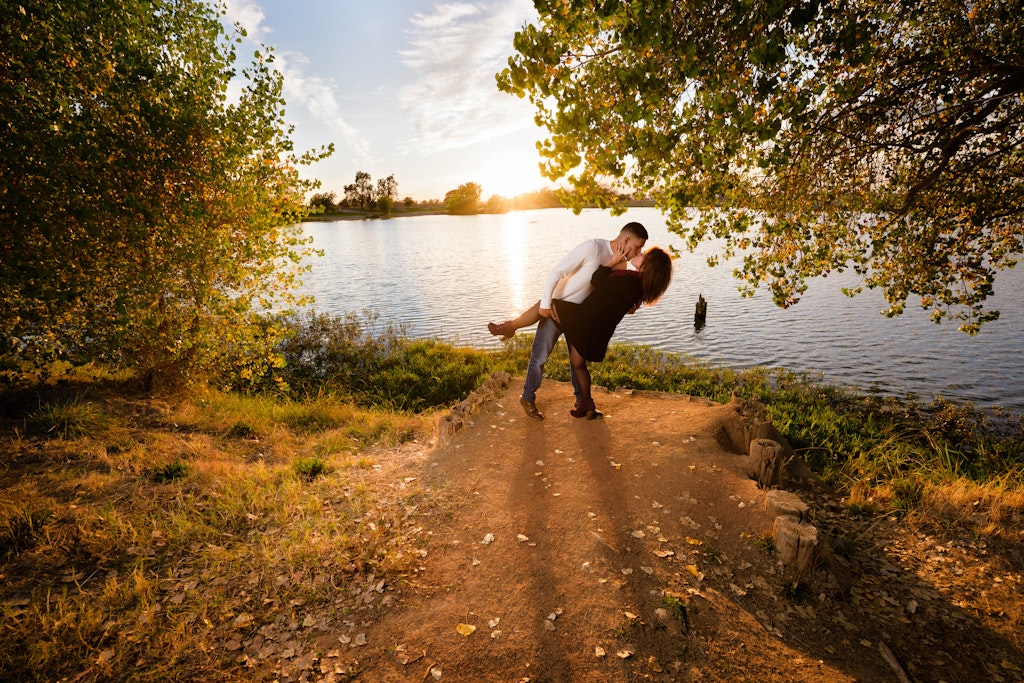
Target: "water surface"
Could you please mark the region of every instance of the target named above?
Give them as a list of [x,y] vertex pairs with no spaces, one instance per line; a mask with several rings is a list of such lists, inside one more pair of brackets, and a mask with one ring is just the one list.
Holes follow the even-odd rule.
[[[867,291],[851,299],[839,289],[858,284],[855,276],[844,274],[815,279],[799,304],[787,310],[776,308],[765,290],[750,298],[740,297],[730,263],[710,269],[704,261],[711,248],[705,245],[695,254],[685,253],[677,260],[674,281],[661,302],[624,319],[614,340],[640,343],[685,354],[708,364],[742,368],[766,366],[821,373],[825,381],[896,395],[916,394],[926,401],[939,395],[988,407],[999,405],[1024,414],[1024,362],[1021,357],[1024,328],[1024,273],[1009,270],[997,278],[994,302],[1003,315],[973,338],[957,331],[955,323],[931,323],[926,312],[909,303],[905,315],[890,320],[879,313],[887,306],[879,292]],[[337,312],[374,310],[384,318],[405,324],[411,336],[435,337],[466,346],[497,349],[501,343],[487,333],[486,323],[512,317],[538,299],[548,271],[569,249],[588,237],[613,238],[624,223],[636,219],[648,228],[651,244],[683,246],[681,240],[667,231],[662,215],[656,209],[634,209],[617,218],[598,211],[573,212],[555,209],[497,215],[409,217],[375,221],[310,222],[302,226],[324,253],[305,277],[304,290],[316,296],[316,310]],[[697,330],[692,319],[699,293],[709,302],[706,326]]]

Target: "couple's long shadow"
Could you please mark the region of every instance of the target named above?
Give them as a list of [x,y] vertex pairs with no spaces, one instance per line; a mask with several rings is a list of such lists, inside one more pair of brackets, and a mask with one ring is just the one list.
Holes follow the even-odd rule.
[[[616,598],[628,609],[650,616],[660,603],[655,579],[638,570],[624,576],[622,569],[631,570],[640,554],[635,540],[630,537],[629,501],[620,474],[611,463],[618,456],[610,425],[602,420],[573,420],[572,426],[584,470],[575,469],[567,479],[568,484],[584,484],[577,478],[586,477],[594,495],[592,502],[596,531],[588,532],[585,527],[568,528],[565,534],[574,536],[573,541],[588,546],[587,555],[607,566],[594,566],[595,572],[621,578],[621,585]],[[526,534],[532,539],[543,539],[529,555],[530,592],[534,614],[543,616],[564,593],[560,577],[570,571],[584,571],[578,566],[558,566],[566,561],[559,551],[559,539],[552,536],[551,528],[563,525],[565,520],[552,520],[552,495],[544,490],[536,462],[538,454],[552,453],[556,446],[548,444],[545,426],[542,422],[528,429],[522,447],[523,459],[511,487],[510,507],[524,511]],[[539,645],[547,681],[572,681],[579,672],[574,670],[566,648],[579,646],[564,635],[574,628],[580,633],[592,633],[595,625],[579,621],[584,610],[559,623],[560,637],[540,638]],[[556,448],[568,450],[565,444],[558,444]]]
[[[860,550],[857,556],[854,590],[872,592],[882,586],[899,601],[913,594],[921,604],[909,620],[898,611],[878,612],[848,596],[835,596],[830,606],[816,605],[814,617],[801,625],[777,622],[770,625],[781,630],[784,644],[859,680],[893,681],[894,671],[882,655],[878,644],[887,643],[914,682],[996,680],[1022,680],[1002,665],[1001,657],[1017,668],[1024,668],[1024,652],[1016,641],[985,626],[979,615],[959,603],[956,595],[941,590],[909,567],[900,567],[883,542]],[[638,565],[643,548],[629,533],[637,522],[632,517],[631,480],[612,464],[636,459],[635,444],[617,444],[611,421],[574,421],[571,426],[582,463],[594,496],[595,544],[610,574],[618,576],[621,569]],[[545,612],[560,592],[555,539],[549,538],[547,543],[539,544],[530,567],[532,600],[537,614]],[[625,578],[619,594],[624,605],[635,607],[638,614],[649,615],[660,605],[660,595],[669,577],[634,572]],[[517,491],[528,491],[531,480],[536,480],[536,456],[566,444],[549,445],[543,424],[527,431]],[[526,507],[527,534],[543,535],[551,523],[551,495],[536,495],[521,494],[515,503]],[[550,681],[574,680],[564,638],[547,639],[541,654]],[[779,607],[770,595],[733,597],[722,591],[722,595],[758,622]],[[799,628],[815,628],[833,635],[835,643],[848,639],[854,647],[838,655],[804,643]],[[651,633],[637,632],[645,651],[659,651],[669,660],[676,645]],[[854,651],[869,640],[873,648]],[[823,535],[827,538],[830,530],[824,524]],[[853,631],[844,623],[849,618]]]

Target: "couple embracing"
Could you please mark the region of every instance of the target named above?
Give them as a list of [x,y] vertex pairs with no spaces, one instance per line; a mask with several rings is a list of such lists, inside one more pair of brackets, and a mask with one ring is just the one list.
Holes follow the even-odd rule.
[[570,413],[573,417],[594,419],[602,417],[591,396],[591,377],[587,363],[602,361],[615,328],[626,314],[635,312],[641,304],[652,305],[662,296],[671,281],[672,263],[670,255],[658,246],[643,250],[648,234],[643,225],[636,221],[624,225],[615,240],[589,239],[578,245],[562,258],[549,273],[539,302],[513,320],[487,324],[491,334],[508,339],[520,328],[539,322],[531,353],[521,403],[528,416],[539,421],[544,417],[536,405],[536,392],[541,385],[544,365],[561,335],[565,334],[569,352],[571,376],[576,402]]

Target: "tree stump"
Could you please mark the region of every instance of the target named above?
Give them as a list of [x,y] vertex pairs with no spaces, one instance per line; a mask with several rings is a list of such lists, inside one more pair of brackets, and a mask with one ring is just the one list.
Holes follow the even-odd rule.
[[818,544],[817,528],[809,524],[801,523],[798,518],[788,515],[780,515],[775,519],[772,532],[775,545],[784,565],[798,574],[810,568],[816,556]]
[[765,499],[765,509],[772,518],[784,515],[791,516],[802,522],[809,520],[809,506],[795,493],[779,489],[767,492]]
[[756,440],[773,440],[775,430],[771,421],[764,419],[754,418],[749,425],[748,429],[748,433],[751,441]]
[[701,327],[704,325],[706,318],[707,305],[706,301],[700,293],[695,308],[694,322],[695,326]]
[[755,439],[750,444],[749,455],[751,459],[752,470],[751,474],[761,488],[781,487],[782,482],[783,448],[778,442],[768,439]]

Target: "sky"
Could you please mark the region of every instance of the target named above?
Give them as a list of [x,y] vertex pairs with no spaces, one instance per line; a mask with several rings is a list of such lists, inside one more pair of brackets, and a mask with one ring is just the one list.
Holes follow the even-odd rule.
[[480,0],[476,2],[420,0],[227,0],[228,21],[241,24],[248,33],[239,57],[247,57],[262,43],[275,48],[275,63],[283,75],[287,121],[295,127],[292,136],[297,153],[334,143],[334,155],[304,170],[303,175],[321,180],[321,191],[335,191],[341,198],[344,186],[353,182],[357,171],[369,172],[374,182],[393,174],[398,184],[398,198],[443,199],[446,192],[470,181],[480,184],[484,200],[495,194],[510,196],[552,185],[539,174],[536,143],[544,134],[533,122],[533,110],[527,101],[497,90],[494,76],[508,64],[514,33],[535,17],[531,0]]

